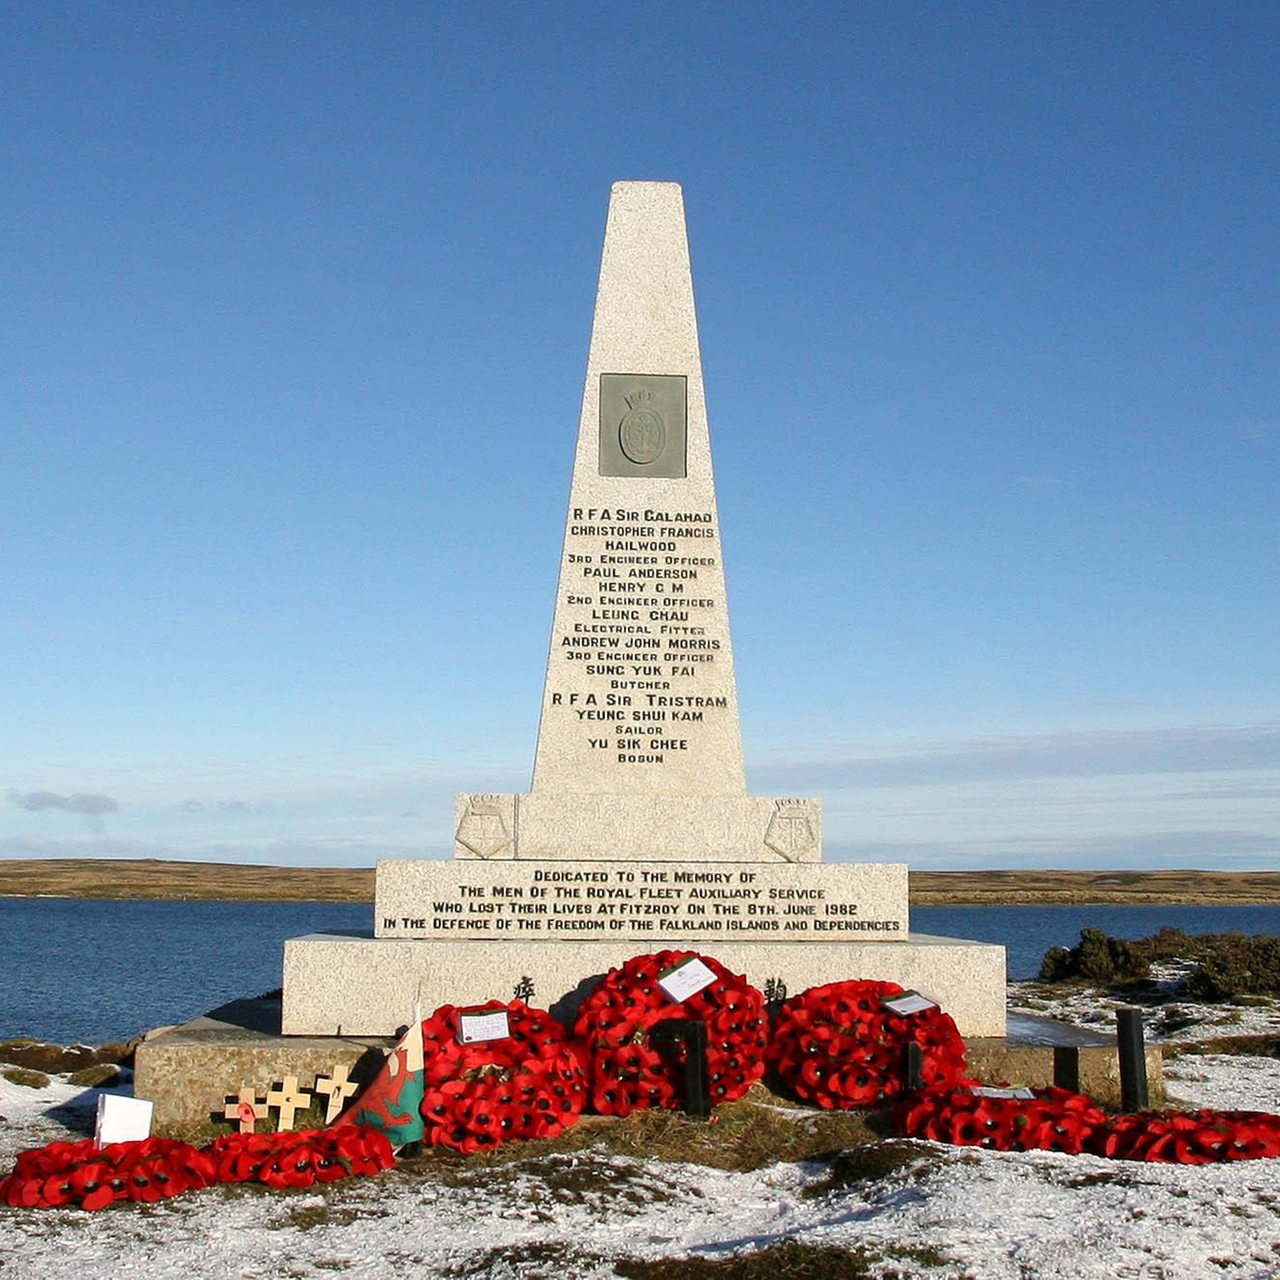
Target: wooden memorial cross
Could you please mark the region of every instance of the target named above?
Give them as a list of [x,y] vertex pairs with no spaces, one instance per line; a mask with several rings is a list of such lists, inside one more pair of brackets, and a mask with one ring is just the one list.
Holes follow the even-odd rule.
[[293,1129],[295,1111],[309,1107],[311,1100],[311,1094],[299,1090],[297,1076],[285,1076],[279,1088],[270,1089],[266,1096],[266,1106],[278,1108],[278,1130],[282,1132]]
[[243,1086],[235,1096],[227,1095],[227,1101],[224,1110],[224,1119],[238,1123],[238,1132],[245,1134],[254,1133],[256,1120],[268,1118],[268,1108],[266,1103],[258,1101],[256,1088],[251,1086]]
[[349,1079],[349,1067],[345,1064],[337,1064],[331,1070],[330,1077],[316,1077],[314,1087],[315,1093],[328,1095],[328,1101],[325,1120],[326,1125],[331,1124],[342,1112],[345,1102],[357,1092],[358,1085]]

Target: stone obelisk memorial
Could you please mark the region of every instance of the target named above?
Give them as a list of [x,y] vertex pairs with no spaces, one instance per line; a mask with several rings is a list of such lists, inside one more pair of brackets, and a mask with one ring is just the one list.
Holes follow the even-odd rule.
[[313,935],[286,943],[283,1016],[285,1035],[383,1035],[404,1023],[415,1002],[469,1004],[520,993],[537,1005],[567,1011],[596,977],[640,952],[682,947],[704,951],[773,994],[858,976],[896,981],[941,1003],[969,1036],[1004,1034],[1005,951],[996,945],[910,934],[905,864],[823,864],[820,801],[747,795],[718,514],[681,189],[670,183],[622,182],[612,188],[591,338],[531,791],[521,795],[473,793],[456,800],[454,859],[379,862],[373,936]]

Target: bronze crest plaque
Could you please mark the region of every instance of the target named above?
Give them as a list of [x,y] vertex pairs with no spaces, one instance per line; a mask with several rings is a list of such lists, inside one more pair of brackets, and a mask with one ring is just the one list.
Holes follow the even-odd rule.
[[604,476],[642,476],[683,479],[687,473],[686,434],[687,377],[680,375],[628,374],[600,374],[600,403],[599,473]]

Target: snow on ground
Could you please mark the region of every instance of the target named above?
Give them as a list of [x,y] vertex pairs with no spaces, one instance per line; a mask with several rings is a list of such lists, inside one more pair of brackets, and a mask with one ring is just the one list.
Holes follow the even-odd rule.
[[[1280,1159],[1194,1167],[1150,1165],[1047,1153],[1006,1154],[902,1142],[902,1167],[870,1180],[844,1180],[824,1163],[778,1164],[750,1174],[620,1156],[600,1148],[542,1156],[502,1167],[454,1165],[448,1178],[400,1171],[306,1191],[279,1194],[252,1187],[218,1187],[153,1206],[118,1205],[99,1213],[0,1209],[0,1276],[36,1280],[92,1280],[96,1277],[145,1277],[149,1280],[303,1280],[315,1277],[485,1277],[489,1280],[615,1276],[614,1259],[658,1259],[693,1254],[713,1259],[790,1239],[857,1250],[871,1276],[1026,1280],[1030,1277],[1108,1278],[1280,1277]],[[1169,1089],[1185,1107],[1280,1110],[1280,1060],[1187,1053],[1165,1064]],[[84,1130],[98,1095],[55,1078],[46,1089],[29,1089],[0,1080],[0,1169],[7,1170],[18,1150]]]
[[[1193,966],[1190,962],[1170,961],[1151,964],[1153,987],[1143,1002],[1151,1004],[1144,1019],[1146,1037],[1153,1042],[1195,1042],[1210,1038],[1280,1034],[1280,1001],[1259,997],[1255,1004],[1205,1004],[1182,998],[1182,981]],[[1135,999],[1113,996],[1094,987],[1062,988],[1034,981],[1009,983],[1008,1011],[1045,1016],[1102,1033],[1114,1033],[1116,1009],[1135,1005]]]
[[1189,1053],[1166,1059],[1163,1065],[1163,1074],[1170,1105],[1190,1110],[1208,1108],[1280,1112],[1280,1062],[1273,1058],[1239,1055]]

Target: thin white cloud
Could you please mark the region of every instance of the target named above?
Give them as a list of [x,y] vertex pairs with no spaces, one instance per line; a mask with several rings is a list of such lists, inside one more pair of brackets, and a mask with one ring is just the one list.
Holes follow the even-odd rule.
[[1181,831],[1155,831],[1120,837],[1109,835],[1074,836],[1060,833],[996,836],[979,840],[938,840],[913,842],[825,841],[825,859],[834,862],[907,862],[914,870],[1007,869],[1052,868],[1066,870],[1096,870],[1128,868],[1251,870],[1271,868],[1280,856],[1280,836],[1237,830],[1198,829]]
[[95,793],[78,793],[67,795],[46,791],[35,791],[21,792],[11,789],[6,796],[10,803],[27,811],[57,810],[92,817],[98,817],[105,813],[118,811],[119,804],[107,795]]
[[768,765],[751,771],[753,786],[764,792],[789,793],[817,790],[939,785],[945,783],[1007,781],[1042,778],[1095,777],[1142,774],[1211,773],[1280,768],[1280,724],[1268,723],[1237,727],[1218,726],[1144,730],[1070,731],[1015,737],[986,738],[962,743],[942,743],[921,751],[885,757],[829,758]]

